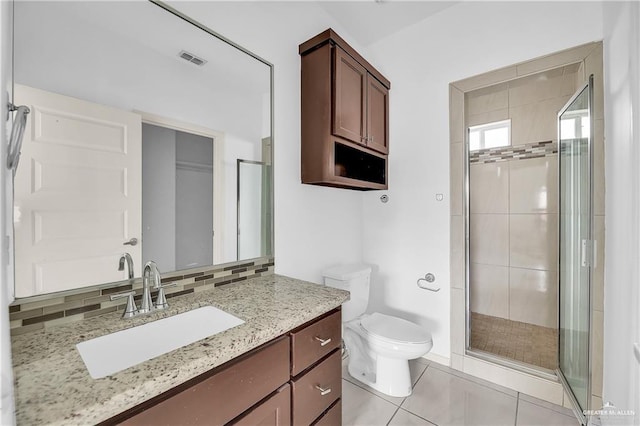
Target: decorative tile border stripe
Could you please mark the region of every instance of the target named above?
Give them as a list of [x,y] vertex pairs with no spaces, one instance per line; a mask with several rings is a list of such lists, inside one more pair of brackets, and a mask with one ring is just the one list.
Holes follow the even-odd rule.
[[561,145],[560,152],[563,156],[579,156],[588,151],[590,142],[588,138],[579,138],[569,140]]
[[[15,302],[9,308],[11,335],[17,335],[52,327],[58,325],[79,321],[101,315],[124,310],[127,299],[111,301],[110,294],[136,290],[137,294],[134,298],[138,303],[141,299],[142,279],[137,277],[132,284],[120,285],[98,289],[94,287],[82,292],[64,295],[52,294],[50,298],[35,301]],[[165,288],[166,298],[170,298],[192,293],[197,293],[227,284],[245,280],[250,278],[274,274],[274,258],[263,258],[252,262],[244,262],[228,266],[212,267],[183,275],[178,275],[174,272],[166,274],[161,278],[161,282],[176,282],[176,287]],[[152,297],[155,297],[156,291],[152,291]]]
[[557,144],[551,140],[529,144],[513,146],[485,149],[470,152],[469,162],[472,164],[478,164],[500,162],[544,157],[553,155],[558,153]]

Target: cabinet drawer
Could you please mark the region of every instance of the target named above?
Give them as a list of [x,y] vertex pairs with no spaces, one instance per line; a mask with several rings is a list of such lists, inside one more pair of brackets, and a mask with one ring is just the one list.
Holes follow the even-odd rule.
[[124,421],[122,424],[131,425],[219,425],[227,423],[264,398],[289,380],[289,341],[284,336],[273,343],[222,369],[214,375]]
[[298,331],[291,333],[291,375],[296,376],[317,361],[341,345],[341,312],[338,311]]
[[291,422],[291,408],[290,404],[291,398],[291,386],[288,384],[278,390],[274,395],[259,405],[255,407],[248,413],[241,418],[231,422],[230,425],[239,426],[253,426],[257,425],[266,426],[290,426]]
[[323,415],[313,426],[338,426],[342,425],[342,400],[340,400]]
[[335,401],[341,397],[341,354],[338,349],[334,353],[311,370],[292,382],[292,389],[293,421],[293,425],[308,425],[314,420]]

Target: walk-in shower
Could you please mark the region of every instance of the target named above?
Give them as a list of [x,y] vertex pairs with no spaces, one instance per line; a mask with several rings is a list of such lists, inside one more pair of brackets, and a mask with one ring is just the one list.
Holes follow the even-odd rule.
[[590,382],[591,272],[594,252],[592,194],[592,83],[583,84],[578,64],[572,64],[466,93],[465,112],[467,132],[465,145],[466,183],[468,326],[467,343],[469,350],[523,370],[550,378],[557,376],[564,384],[575,406],[584,409],[589,406]]
[[466,93],[467,150],[467,213],[469,235],[468,262],[469,314],[469,349],[490,354],[551,374],[558,366],[558,163],[557,113],[572,96],[578,84],[578,64],[573,64]]
[[604,171],[603,56],[602,43],[594,42],[450,83],[451,273],[451,367],[556,404],[573,406],[578,419],[586,425],[585,412],[602,408],[602,381],[604,265]]

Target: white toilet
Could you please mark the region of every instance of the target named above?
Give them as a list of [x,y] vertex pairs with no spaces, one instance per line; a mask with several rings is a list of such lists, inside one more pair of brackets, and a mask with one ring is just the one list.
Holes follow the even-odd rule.
[[368,303],[371,268],[365,265],[336,266],[323,272],[325,285],[349,291],[351,295],[349,300],[342,305],[343,338],[349,355],[348,364],[348,371],[351,376],[365,384],[385,394],[396,397],[404,397],[411,394],[412,388],[408,361],[422,356],[431,350],[433,344],[431,334],[415,323],[396,317],[377,313],[365,314]]

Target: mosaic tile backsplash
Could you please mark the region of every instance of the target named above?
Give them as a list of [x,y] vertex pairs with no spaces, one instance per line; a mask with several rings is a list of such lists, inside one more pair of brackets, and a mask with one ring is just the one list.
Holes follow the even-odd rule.
[[[79,321],[101,315],[124,310],[126,303],[126,299],[111,301],[110,294],[136,290],[135,300],[139,304],[142,292],[142,278],[136,278],[130,284],[101,288],[88,288],[86,292],[75,292],[71,294],[58,296],[53,293],[50,298],[36,301],[23,303],[16,301],[9,308],[11,335],[27,333],[62,324]],[[166,299],[186,294],[196,293],[216,287],[250,278],[273,274],[274,264],[274,258],[262,258],[254,261],[235,264],[227,266],[223,265],[185,274],[174,272],[163,274],[160,280],[164,283],[175,282],[177,286],[165,288]],[[156,291],[152,291],[152,296],[155,300]]]
[[469,159],[470,164],[477,164],[499,162],[537,158],[554,155],[558,153],[557,143],[550,141],[544,141],[524,145],[510,146],[478,150],[470,152]]

